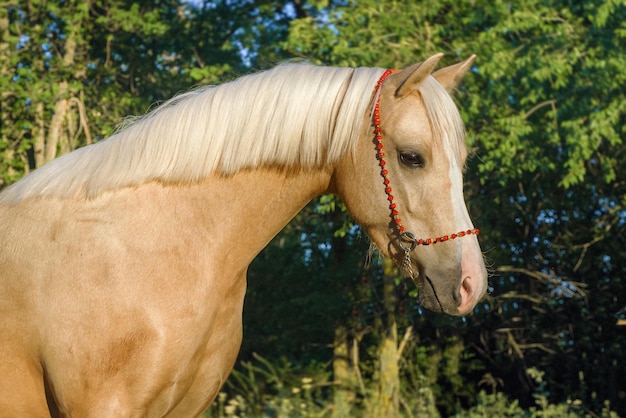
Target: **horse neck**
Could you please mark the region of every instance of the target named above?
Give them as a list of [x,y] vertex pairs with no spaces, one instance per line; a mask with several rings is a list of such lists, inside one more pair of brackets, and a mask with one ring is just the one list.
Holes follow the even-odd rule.
[[225,258],[232,258],[244,269],[253,259],[271,240],[307,203],[327,190],[331,175],[330,169],[322,170],[310,170],[295,172],[271,169],[256,169],[241,172],[231,176],[211,177],[198,185],[202,189],[192,194],[203,196],[200,210],[204,213],[207,224],[219,231],[220,242],[232,244],[225,246]]

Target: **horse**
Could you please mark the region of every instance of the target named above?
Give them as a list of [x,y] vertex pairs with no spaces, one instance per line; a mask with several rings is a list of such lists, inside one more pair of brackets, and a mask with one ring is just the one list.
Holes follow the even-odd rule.
[[401,71],[376,68],[339,68],[293,63],[178,95],[104,140],[76,150],[39,168],[0,192],[0,417],[57,417],[197,417],[210,405],[233,368],[242,338],[242,314],[248,264],[309,201],[322,194],[337,194],[383,255],[393,258],[418,285],[420,302],[425,308],[453,315],[469,314],[487,290],[487,275],[479,243],[463,197],[463,169],[467,156],[463,121],[450,95],[472,64],[473,58],[436,70],[441,53]]

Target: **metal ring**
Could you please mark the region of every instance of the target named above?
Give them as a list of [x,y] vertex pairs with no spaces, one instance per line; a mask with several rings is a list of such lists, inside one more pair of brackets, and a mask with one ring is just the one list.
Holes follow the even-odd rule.
[[[417,246],[418,245],[418,241],[414,234],[410,232],[404,232],[400,233],[400,236],[399,245],[402,249],[406,253],[413,251]],[[406,242],[411,244],[408,246],[402,245]]]

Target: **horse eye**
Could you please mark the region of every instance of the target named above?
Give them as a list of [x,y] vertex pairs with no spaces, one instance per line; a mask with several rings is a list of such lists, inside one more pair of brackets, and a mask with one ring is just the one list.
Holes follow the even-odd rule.
[[419,153],[409,152],[401,153],[399,157],[402,163],[412,168],[423,168],[425,164],[423,157]]

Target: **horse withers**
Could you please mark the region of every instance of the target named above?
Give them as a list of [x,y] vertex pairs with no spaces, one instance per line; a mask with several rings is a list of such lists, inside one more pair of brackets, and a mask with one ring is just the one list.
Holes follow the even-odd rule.
[[308,201],[325,192],[338,194],[381,252],[395,259],[420,286],[420,300],[425,307],[457,316],[470,312],[486,291],[487,279],[479,245],[463,199],[462,169],[467,155],[462,120],[449,94],[469,68],[473,59],[433,72],[441,54],[397,73],[376,68],[332,68],[298,64],[281,66],[216,87],[203,88],[178,96],[108,139],[77,150],[40,168],[0,193],[0,416],[7,417],[141,417],[197,417],[213,400],[233,367],[242,337],[241,320],[248,264]]

